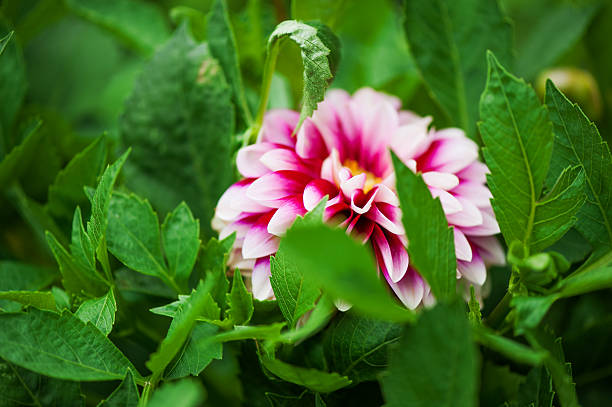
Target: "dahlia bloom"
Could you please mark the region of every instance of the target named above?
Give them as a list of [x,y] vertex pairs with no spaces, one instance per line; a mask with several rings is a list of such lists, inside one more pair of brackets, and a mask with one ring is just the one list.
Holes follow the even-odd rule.
[[290,110],[272,110],[267,113],[256,144],[242,148],[237,154],[237,168],[244,178],[230,187],[219,200],[212,225],[223,238],[236,231],[236,239],[229,266],[251,271],[252,292],[257,299],[273,298],[270,276],[270,256],[278,250],[280,238],[295,219],[313,209],[326,194],[328,198],[323,219],[346,229],[347,233],[372,247],[379,270],[397,297],[411,310],[422,303],[426,305],[434,301],[428,285],[410,264],[405,233],[395,187],[395,178],[389,149],[393,151],[411,170],[420,172],[434,197],[439,197],[449,225],[454,226],[454,238],[457,260],[457,277],[479,288],[484,284],[487,276],[486,265],[504,263],[504,254],[495,236],[500,231],[490,204],[491,193],[485,185],[486,166],[478,160],[478,146],[458,129],[452,128],[440,130],[430,129],[431,118],[418,116],[408,111],[400,110],[400,99],[364,87],[352,96],[342,90],[330,90],[311,118],[306,119],[297,134],[293,135],[300,114]]

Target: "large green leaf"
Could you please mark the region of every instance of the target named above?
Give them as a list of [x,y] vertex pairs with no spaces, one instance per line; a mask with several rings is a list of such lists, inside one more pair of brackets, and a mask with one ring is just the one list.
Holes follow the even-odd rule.
[[32,308],[26,313],[0,313],[0,357],[25,368],[47,376],[63,379],[79,381],[91,381],[122,380],[128,368],[137,371],[128,359],[92,324],[86,324],[72,314],[66,311],[61,314]]
[[252,294],[247,290],[239,270],[235,270],[233,277],[232,287],[228,296],[228,307],[227,311],[228,317],[234,325],[246,325],[251,319],[254,310]]
[[402,211],[402,220],[409,243],[408,248],[411,263],[428,282],[436,298],[442,301],[449,300],[455,296],[457,267],[455,253],[453,231],[449,226],[438,198],[433,198],[421,176],[415,174],[399,160],[394,154],[393,160],[396,176],[397,189]]
[[329,393],[350,385],[351,381],[347,377],[339,375],[338,373],[332,373],[324,372],[319,370],[306,368],[289,364],[278,359],[274,359],[262,356],[261,361],[263,366],[272,373],[285,381],[305,387],[316,392]]
[[36,120],[36,123],[27,129],[25,137],[21,143],[15,147],[7,154],[3,156],[0,162],[0,190],[6,188],[9,184],[18,179],[20,175],[24,172],[35,153],[44,133],[40,130],[41,122]]
[[56,307],[55,300],[53,294],[49,291],[42,292],[38,291],[2,291],[0,294],[0,300],[8,300],[20,303],[20,304],[28,306],[33,306],[40,309],[55,311]]
[[552,82],[547,81],[546,102],[554,130],[554,145],[549,180],[561,173],[566,166],[580,166],[585,173],[587,199],[577,216],[576,229],[583,234],[594,247],[612,245],[612,185],[608,178],[612,171],[612,157],[607,143],[603,141],[595,124],[591,122],[577,105],[572,103],[556,88]]
[[211,340],[218,330],[217,326],[204,322],[198,322],[194,327],[184,348],[173,365],[168,370],[166,377],[173,379],[184,377],[190,375],[197,376],[215,359],[221,359],[223,354],[223,347],[222,343]]
[[197,44],[189,35],[184,25],[158,50],[137,80],[121,120],[120,126],[122,141],[133,148],[133,154],[126,168],[126,180],[132,190],[149,199],[161,213],[169,212],[185,199],[197,218],[206,220],[201,226],[205,236],[212,236],[212,229],[208,221],[212,216],[218,199],[234,179],[231,161],[231,145],[234,128],[234,110],[231,101],[232,92],[225,79],[222,69],[205,44]]
[[331,369],[349,377],[356,383],[368,380],[376,380],[377,375],[387,367],[389,346],[399,340],[401,331],[401,325],[374,319],[356,316],[350,311],[339,316],[330,329],[326,331],[326,339],[324,343],[325,354]]
[[115,314],[117,310],[117,305],[112,288],[107,294],[102,297],[85,301],[79,307],[75,314],[79,318],[85,322],[90,322],[106,335],[108,335],[112,330],[115,320]]
[[2,260],[0,263],[0,291],[21,290],[39,290],[46,287],[57,278],[57,272],[52,269],[9,260]]
[[113,392],[110,396],[98,404],[98,407],[137,407],[140,397],[134,378],[132,371],[128,369],[126,376],[117,388]]
[[506,65],[511,62],[512,42],[512,29],[500,11],[497,2],[493,0],[436,0],[428,1],[408,0],[405,4],[405,30],[412,54],[426,84],[430,91],[453,122],[464,129],[470,138],[476,138],[476,123],[478,116],[478,101],[485,84],[486,68],[484,61],[486,50],[493,50]]
[[540,198],[547,174],[552,152],[553,134],[546,110],[540,103],[533,89],[523,81],[510,74],[501,66],[492,53],[488,53],[489,74],[486,88],[482,95],[480,106],[481,119],[480,130],[485,147],[483,154],[491,173],[486,177],[494,198],[492,204],[502,233],[509,246],[515,240],[536,252],[552,244],[570,228],[576,220],[574,216],[584,201],[582,173],[570,169],[560,174],[556,184],[550,193]]
[[162,238],[164,251],[168,264],[168,270],[170,275],[181,281],[188,281],[196,261],[201,242],[199,238],[200,232],[200,225],[198,220],[194,218],[188,206],[183,201],[174,211],[168,214],[162,226]]
[[168,37],[169,32],[167,23],[161,10],[154,4],[140,0],[115,0],[110,2],[103,0],[66,0],[66,4],[71,11],[84,18],[109,30],[137,49],[147,54],[152,53],[156,47]]
[[169,406],[178,407],[200,407],[205,399],[206,393],[199,382],[194,380],[186,379],[179,381],[166,383],[154,393],[147,405],[149,407],[165,407]]
[[473,341],[471,327],[461,306],[457,304],[449,305],[439,304],[435,308],[424,312],[415,326],[407,326],[397,347],[389,354],[390,366],[385,375],[381,377],[382,391],[388,406],[416,406],[433,405],[441,407],[462,406],[477,406],[477,398],[479,359],[476,347]]

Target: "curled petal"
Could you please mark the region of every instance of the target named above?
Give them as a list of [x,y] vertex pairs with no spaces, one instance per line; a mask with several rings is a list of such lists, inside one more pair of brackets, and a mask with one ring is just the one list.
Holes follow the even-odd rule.
[[398,207],[383,203],[377,203],[371,206],[370,212],[369,210],[366,216],[390,232],[397,235],[404,235],[404,230],[403,226],[401,223],[401,212]]
[[254,179],[244,179],[234,184],[228,188],[221,197],[217,205],[215,215],[222,220],[227,221],[231,221],[236,219],[244,212],[263,212],[268,210],[268,208],[249,198],[246,193],[248,188],[252,183]]
[[262,257],[264,258],[257,259],[254,266],[251,277],[252,291],[255,298],[260,301],[274,298],[273,290],[270,281],[271,272],[270,271],[270,261],[269,257]]
[[322,179],[315,179],[307,184],[304,190],[303,197],[303,203],[306,210],[309,211],[313,210],[323,197],[327,195],[330,200],[334,198],[338,195],[338,190],[336,186],[330,182],[326,180]]
[[396,283],[402,279],[408,270],[409,260],[408,254],[405,248],[399,239],[395,235],[383,233],[380,228],[376,226],[373,233],[373,243],[380,257],[383,261],[384,268],[392,282]]
[[388,283],[403,304],[410,309],[415,309],[420,304],[423,299],[425,286],[423,279],[416,271],[411,268],[410,267],[402,279],[396,283],[387,278]]
[[248,231],[245,236],[242,248],[242,257],[246,259],[263,257],[273,254],[278,250],[279,242],[279,238],[269,233],[267,229],[268,223],[272,216],[273,212],[272,211],[258,218],[257,220]]

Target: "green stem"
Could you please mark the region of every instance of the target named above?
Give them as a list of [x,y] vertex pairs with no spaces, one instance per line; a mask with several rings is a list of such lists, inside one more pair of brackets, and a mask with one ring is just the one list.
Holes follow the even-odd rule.
[[145,407],[148,403],[151,394],[154,389],[155,385],[150,379],[149,381],[145,382],[144,388],[143,389],[142,394],[138,403],[138,407]]
[[486,317],[485,321],[489,326],[493,328],[498,327],[505,318],[509,311],[510,307],[510,302],[512,298],[512,294],[508,290],[503,298],[499,302],[495,307],[491,313]]

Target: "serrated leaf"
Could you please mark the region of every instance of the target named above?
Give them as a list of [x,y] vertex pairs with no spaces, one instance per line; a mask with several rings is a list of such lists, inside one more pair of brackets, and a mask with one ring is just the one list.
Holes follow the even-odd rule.
[[84,323],[74,315],[66,311],[61,314],[32,308],[26,313],[0,313],[0,356],[13,363],[44,375],[61,379],[80,381],[102,381],[123,379],[128,368],[137,371],[128,359],[93,325]]
[[191,294],[189,299],[179,306],[179,309],[171,324],[167,334],[155,353],[152,354],[145,365],[152,371],[154,376],[159,377],[163,374],[164,370],[173,359],[187,339],[196,323],[196,320],[201,313],[206,303],[206,298],[215,282],[209,279],[203,283],[201,281],[195,291]]
[[200,383],[194,380],[188,379],[172,382],[166,383],[157,390],[153,395],[147,405],[149,407],[166,407],[170,406],[177,407],[196,407],[201,406],[205,399],[206,394]]
[[17,114],[21,106],[27,90],[27,82],[25,64],[21,47],[16,40],[15,32],[6,29],[4,20],[0,22],[0,36],[3,37],[0,46],[0,100],[2,100],[2,105],[0,108],[0,160],[10,146],[5,142],[9,135]]
[[0,190],[5,189],[9,184],[18,179],[22,172],[26,169],[28,164],[32,158],[42,138],[43,134],[40,130],[41,122],[39,120],[26,131],[26,135],[22,142],[11,150],[8,154],[4,156],[0,162]]
[[325,327],[335,314],[337,310],[336,306],[328,296],[324,295],[319,300],[314,308],[302,326],[284,332],[275,340],[270,340],[265,344],[271,348],[278,342],[293,344],[299,343],[312,336],[313,336]]
[[226,275],[226,264],[233,246],[237,234],[233,233],[221,241],[215,238],[211,238],[204,246],[199,261],[200,278],[209,278],[210,275],[215,279],[216,283],[211,292],[212,297],[222,310],[220,311],[224,311],[226,307],[226,296],[229,286],[229,282]]
[[[299,128],[304,119],[312,115],[319,102],[323,100],[325,92],[331,81],[340,57],[340,44],[338,39],[328,27],[322,24],[306,23],[293,20],[288,20],[280,23],[269,36],[267,48],[267,58],[264,76],[270,80],[282,40],[286,38],[294,42],[300,49],[304,69],[303,74],[303,98],[300,119],[295,129]],[[260,105],[260,115],[263,109]],[[258,117],[258,122],[262,118]]]
[[[234,128],[234,110],[231,100],[232,92],[226,81],[218,61],[212,57],[206,44],[198,44],[190,36],[186,27],[182,25],[175,33],[155,54],[136,81],[121,118],[120,129],[122,141],[133,148],[133,154],[126,168],[126,182],[133,191],[149,199],[159,212],[168,212],[185,200],[197,218],[208,220],[212,218],[217,201],[234,179],[231,161],[231,147]],[[204,237],[214,236],[210,225],[207,220],[201,226]]]
[[571,102],[556,88],[552,82],[547,81],[546,103],[554,130],[554,153],[551,163],[549,181],[560,173],[568,166],[579,166],[583,169],[586,180],[586,187],[587,199],[577,216],[576,229],[584,235],[594,248],[612,245],[612,185],[607,178],[612,172],[612,157],[607,143],[603,141],[596,126],[587,118],[579,107]]
[[19,262],[6,260],[0,261],[0,291],[21,290],[39,290],[46,287],[54,281],[57,277],[57,271],[50,268],[43,267]]
[[408,0],[405,4],[405,20],[404,25],[411,52],[427,87],[454,124],[464,129],[470,138],[476,138],[476,123],[478,116],[478,101],[485,84],[486,69],[483,63],[486,50],[493,50],[506,65],[512,60],[512,28],[501,12],[496,1],[486,0],[435,0],[424,2],[416,0]]
[[240,271],[235,269],[233,278],[232,287],[229,294],[228,318],[232,320],[233,324],[238,325],[246,325],[250,320],[253,314],[254,307],[253,306],[253,298],[251,293],[249,292],[244,284]]
[[471,327],[466,317],[462,305],[456,304],[449,305],[439,304],[434,308],[422,313],[416,325],[406,327],[397,347],[389,354],[390,366],[385,375],[381,377],[382,392],[388,406],[419,406],[426,400],[427,405],[444,406],[477,406],[477,380],[479,369],[479,358],[472,336]]
[[117,305],[113,291],[111,288],[105,296],[99,298],[87,300],[81,304],[75,314],[80,319],[85,322],[90,322],[95,326],[103,333],[107,336],[112,330],[115,320],[115,314],[117,310]]
[[83,225],[83,221],[80,207],[77,206],[74,213],[72,227],[70,249],[71,253],[79,264],[91,272],[96,274],[96,261],[94,248],[92,247],[92,243]]
[[397,189],[402,211],[402,220],[409,243],[408,250],[412,264],[430,285],[433,293],[438,300],[445,301],[454,298],[456,290],[456,270],[457,266],[455,254],[453,231],[449,226],[438,198],[433,198],[421,176],[415,174],[408,168],[393,154],[393,164],[395,169]]
[[154,277],[139,273],[127,268],[123,268],[115,271],[115,281],[117,288],[121,291],[150,295],[160,297],[166,299],[171,299],[176,298],[176,292],[167,286],[160,280]]
[[8,300],[17,302],[25,306],[33,306],[40,309],[55,311],[56,309],[55,300],[53,295],[51,292],[29,291],[2,291],[0,294],[0,300]]
[[118,387],[113,391],[109,397],[99,403],[97,407],[137,407],[140,397],[134,378],[132,371],[129,368],[125,377]]
[[492,205],[502,233],[509,247],[516,240],[534,252],[544,249],[563,235],[575,221],[574,216],[584,199],[580,191],[580,175],[574,170],[567,170],[549,196],[540,197],[547,174],[552,152],[553,134],[545,107],[541,105],[533,89],[523,81],[510,74],[501,66],[492,53],[488,53],[489,74],[486,88],[482,95],[480,106],[481,119],[480,130],[485,147],[483,154],[491,173],[487,176],[488,184],[493,196]]
[[190,375],[197,376],[211,363],[213,359],[221,359],[223,355],[223,344],[210,339],[218,332],[218,327],[214,325],[204,322],[197,322],[182,352],[179,356],[176,361],[168,370],[165,378],[172,379],[181,378]]
[[247,124],[251,124],[252,118],[245,97],[239,63],[238,53],[236,41],[227,8],[226,0],[215,0],[209,13],[206,26],[208,43],[212,54],[219,62],[232,89],[232,98],[235,105],[239,107],[243,121]]
[[393,321],[407,321],[412,320],[413,314],[400,306],[390,295],[383,286],[377,275],[375,263],[369,248],[360,244],[340,229],[332,229],[324,225],[306,225],[296,228],[290,228],[281,242],[287,254],[295,263],[300,265],[300,269],[306,278],[317,282],[327,292],[336,298],[349,302],[357,310],[365,315]]
[[169,32],[167,23],[162,12],[156,5],[140,0],[115,0],[111,2],[103,0],[67,0],[66,5],[69,10],[91,22],[107,29],[115,34],[129,44],[146,54],[152,53],[156,47],[168,37]]
[[57,217],[65,217],[69,218],[73,211],[75,206],[83,206],[87,203],[87,199],[83,191],[83,187],[87,185],[91,186],[96,184],[97,176],[100,174],[106,163],[107,154],[106,137],[103,135],[96,139],[84,149],[72,158],[65,168],[60,171],[55,178],[53,184],[49,186],[48,197],[48,201],[46,207],[51,214]]
[[168,271],[170,275],[183,282],[188,280],[190,276],[196,261],[201,242],[199,238],[200,231],[199,220],[194,218],[188,206],[183,201],[174,211],[168,214],[162,226],[162,237],[164,253],[168,263]]
[[389,345],[399,341],[401,330],[401,325],[374,319],[356,316],[350,311],[339,316],[333,325],[326,332],[326,338],[324,344],[325,355],[331,370],[339,372],[343,375],[348,376],[355,383],[371,380],[376,380],[377,375],[387,367]]
[[289,364],[277,359],[273,359],[265,356],[260,358],[263,366],[272,373],[285,381],[305,387],[315,392],[328,393],[338,390],[351,384],[351,380],[344,376],[342,376],[337,373],[332,373],[324,372],[319,370],[306,368]]

